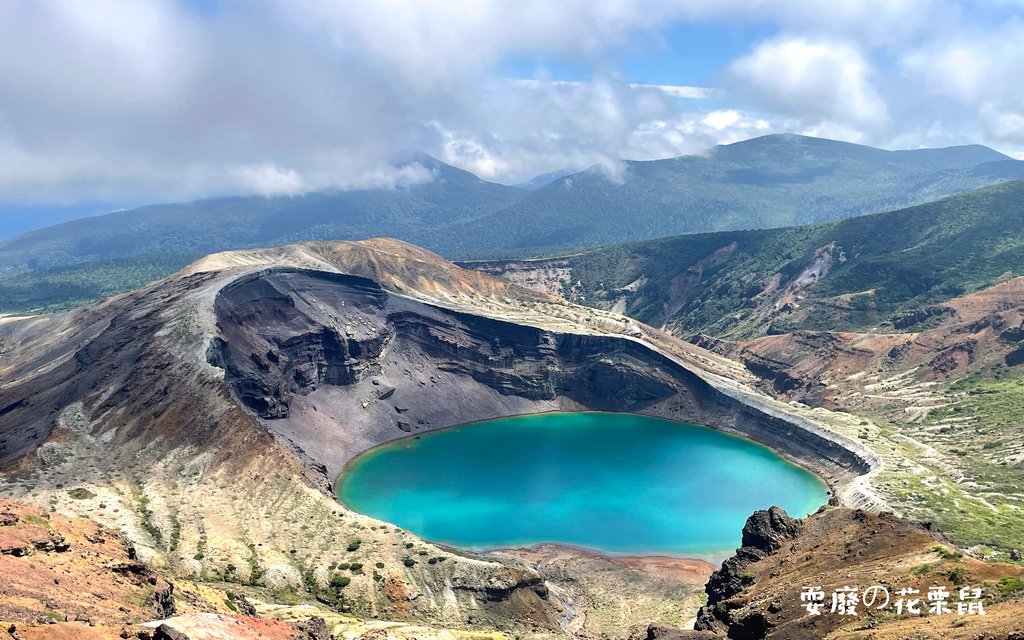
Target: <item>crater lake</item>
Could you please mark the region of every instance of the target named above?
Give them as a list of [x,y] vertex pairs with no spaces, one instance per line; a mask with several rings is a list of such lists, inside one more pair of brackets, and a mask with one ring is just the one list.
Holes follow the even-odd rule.
[[702,427],[632,414],[630,413],[550,413],[489,420],[397,440],[368,451],[350,462],[337,483],[338,498],[355,511],[398,525],[432,541],[472,549],[524,546],[545,542],[582,546],[609,553],[656,554],[715,557],[729,554],[739,544],[742,526],[752,511],[778,505],[794,516],[805,516],[827,501],[827,486],[816,476],[756,442]]

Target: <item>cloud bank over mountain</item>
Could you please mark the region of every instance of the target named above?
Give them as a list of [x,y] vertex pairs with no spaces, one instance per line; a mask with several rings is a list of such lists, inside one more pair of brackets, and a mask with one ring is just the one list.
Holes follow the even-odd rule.
[[[12,0],[0,6],[0,202],[30,204],[125,200],[168,200],[231,193],[292,194],[328,188],[399,187],[432,179],[421,165],[397,167],[389,161],[400,150],[417,148],[489,179],[513,183],[553,169],[599,165],[615,179],[618,159],[666,158],[766,133],[790,131],[888,147],[936,146],[980,142],[1017,156],[1024,152],[1024,84],[1005,81],[1024,72],[1024,7],[1008,2],[960,3],[936,0],[810,2],[771,0],[589,2],[392,0],[364,3],[317,0],[97,0],[93,2]],[[637,70],[636,59],[657,61],[659,47],[673,47],[696,59],[708,52],[671,40],[670,28],[677,24],[750,30],[744,48],[711,72],[695,79],[665,63],[657,74]],[[536,60],[526,78],[509,74],[509,59]],[[562,77],[562,62],[581,77]]]

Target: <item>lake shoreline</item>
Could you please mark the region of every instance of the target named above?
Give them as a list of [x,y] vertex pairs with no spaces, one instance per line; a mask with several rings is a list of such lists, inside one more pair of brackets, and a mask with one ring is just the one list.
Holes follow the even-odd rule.
[[[547,542],[524,547],[507,547],[491,549],[481,552],[484,555],[510,556],[531,564],[543,572],[545,568],[557,562],[578,558],[603,560],[622,568],[635,570],[665,578],[672,578],[691,585],[703,586],[714,571],[720,566],[720,562],[714,563],[704,558],[675,556],[660,554],[643,555],[639,554],[614,554],[591,548],[568,544]],[[725,554],[723,560],[731,554]]]

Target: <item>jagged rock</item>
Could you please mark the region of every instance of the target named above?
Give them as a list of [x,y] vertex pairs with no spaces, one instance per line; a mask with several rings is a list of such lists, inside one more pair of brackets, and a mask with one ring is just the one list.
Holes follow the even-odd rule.
[[[858,609],[858,617],[827,615],[831,593],[846,586],[899,585],[926,591],[938,575],[944,575],[957,567],[971,576],[998,571],[1006,575],[1018,575],[1019,566],[987,564],[971,557],[940,560],[933,574],[918,576],[910,572],[926,556],[935,557],[935,547],[943,538],[920,524],[904,520],[889,512],[875,513],[845,508],[829,508],[797,521],[778,509],[759,512],[749,518],[743,532],[744,544],[710,579],[706,588],[708,602],[698,613],[695,629],[715,632],[730,639],[815,640],[826,637],[861,637],[854,632],[865,630],[865,617],[873,613]],[[871,616],[872,630],[863,637],[893,638],[917,637],[919,619],[886,620],[884,614]],[[1009,631],[1019,631],[1018,616],[1012,615],[1001,621],[996,616],[986,619],[985,637],[1006,638]],[[953,615],[945,620],[931,620],[928,635],[935,638],[955,637],[963,639],[982,636],[957,634]],[[812,586],[822,591],[825,615],[811,617],[800,594]]]
[[188,635],[182,632],[177,630],[165,623],[158,626],[155,630],[153,636],[153,640],[190,640]]
[[731,345],[727,341],[705,334],[701,333],[691,337],[688,341],[691,344],[714,352],[721,353],[727,352]]
[[1015,343],[1024,341],[1024,324],[1016,327],[1010,328],[1003,331],[999,334],[999,339],[1004,342],[1009,343]]
[[235,594],[233,598],[233,603],[241,614],[253,617],[259,617],[255,607],[244,594]]
[[630,634],[628,640],[713,640],[725,637],[709,631],[686,630],[677,628],[669,625],[658,623],[651,623],[645,627],[633,628]]
[[333,636],[329,633],[328,628],[324,619],[319,617],[313,617],[308,620],[296,622],[294,625],[301,635],[297,640],[332,640]]
[[1020,347],[1006,354],[1004,358],[1005,363],[1009,366],[1016,366],[1024,363],[1024,347]]
[[892,347],[887,353],[886,357],[891,360],[895,361],[901,358],[909,352],[912,346],[912,342],[908,341]]
[[164,619],[172,617],[177,613],[176,604],[174,597],[174,586],[171,582],[160,581],[160,587],[155,589],[153,595],[153,600],[155,612],[158,619]]
[[767,554],[772,553],[780,549],[785,541],[790,540],[800,533],[801,526],[799,521],[788,516],[785,511],[774,505],[770,509],[757,511],[748,518],[743,528],[741,541],[742,547]]
[[904,330],[931,318],[956,315],[956,311],[950,307],[942,305],[933,305],[927,307],[911,310],[901,314],[892,321],[895,329]]
[[70,545],[62,535],[50,533],[45,540],[35,542],[35,548],[40,551],[62,553],[66,552],[70,549]]
[[969,339],[941,350],[927,365],[935,375],[945,375],[957,370],[973,362],[975,352],[977,348],[978,344],[977,340]]
[[770,509],[756,511],[747,520],[742,531],[741,546],[734,555],[723,562],[722,567],[711,576],[705,588],[709,602],[699,611],[695,629],[721,633],[728,628],[729,638],[763,638],[772,624],[761,614],[738,618],[734,617],[732,608],[726,602],[753,584],[753,575],[747,570],[750,565],[782,548],[784,544],[798,536],[802,528],[801,522],[788,516],[783,509],[773,505]]

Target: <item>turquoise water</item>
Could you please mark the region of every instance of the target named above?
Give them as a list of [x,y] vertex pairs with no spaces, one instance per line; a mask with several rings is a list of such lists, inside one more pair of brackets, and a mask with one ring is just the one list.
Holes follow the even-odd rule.
[[754,510],[779,505],[792,515],[805,516],[827,501],[826,488],[818,478],[756,443],[701,427],[629,414],[611,413],[552,413],[480,422],[390,443],[358,457],[347,469],[338,484],[338,497],[354,510],[398,525],[427,539],[475,549],[554,542],[584,546],[615,553],[717,555],[737,547],[744,522]]

